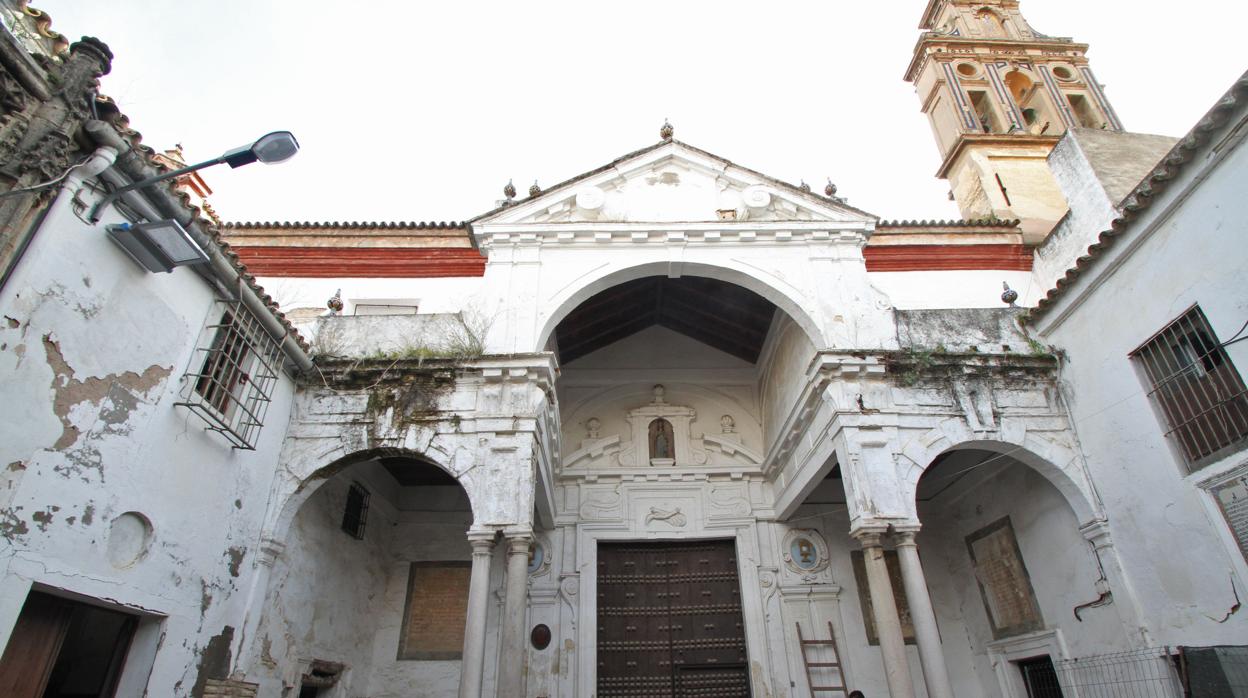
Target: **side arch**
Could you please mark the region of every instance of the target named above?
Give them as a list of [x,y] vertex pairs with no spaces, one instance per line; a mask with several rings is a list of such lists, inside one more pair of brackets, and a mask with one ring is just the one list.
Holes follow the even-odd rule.
[[[692,276],[716,279],[748,289],[771,302],[793,319],[817,349],[826,348],[827,343],[810,300],[804,297],[798,289],[778,279],[766,279],[760,271],[751,269],[740,263],[726,264],[710,264],[702,262],[682,262],[680,266],[682,276]],[[673,262],[665,259],[623,267],[611,265],[594,270],[558,292],[546,306],[554,309],[538,315],[539,330],[533,351],[543,351],[559,322],[581,304],[596,294],[611,287],[648,276],[668,276]]]
[[293,489],[283,493],[274,493],[281,498],[277,515],[269,526],[264,537],[268,540],[283,545],[289,532],[290,526],[301,507],[317,490],[335,476],[354,465],[385,457],[395,457],[406,458],[439,468],[454,478],[466,492],[473,513],[474,523],[480,518],[479,493],[475,492],[475,486],[469,481],[462,479],[450,468],[424,453],[402,447],[377,447],[350,452],[314,470],[300,479]]
[[1012,431],[1003,430],[993,438],[971,431],[962,420],[952,419],[912,439],[903,446],[899,459],[900,474],[909,506],[914,509],[919,479],[939,456],[947,452],[959,450],[984,450],[1013,458],[1039,473],[1061,493],[1081,523],[1095,520],[1100,514],[1089,484],[1083,474],[1082,463],[1078,454],[1073,448],[1028,433],[1022,430]]

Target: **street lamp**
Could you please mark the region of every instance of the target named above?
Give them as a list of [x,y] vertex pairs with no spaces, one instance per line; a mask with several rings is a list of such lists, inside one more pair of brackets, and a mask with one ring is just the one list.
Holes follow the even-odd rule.
[[250,145],[233,149],[216,158],[129,184],[114,190],[98,202],[91,210],[88,216],[89,223],[99,223],[101,211],[123,194],[162,181],[178,177],[211,166],[224,163],[235,168],[258,161],[270,164],[284,162],[298,153],[299,145],[292,133],[288,131],[276,131],[263,136]]

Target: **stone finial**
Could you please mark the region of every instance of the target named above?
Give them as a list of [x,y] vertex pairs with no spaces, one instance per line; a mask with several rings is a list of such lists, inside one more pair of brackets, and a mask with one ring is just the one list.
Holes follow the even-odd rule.
[[1018,292],[1010,288],[1007,282],[1003,282],[1003,287],[1004,291],[1001,295],[1001,300],[1009,306],[1013,308],[1019,296]]
[[652,390],[655,404],[661,404],[665,402],[665,387],[660,384],[656,384]]
[[726,414],[722,416],[720,421],[722,433],[727,434],[735,433],[735,419],[730,415]]
[[837,191],[837,187],[829,177],[827,183],[825,186],[824,191],[826,196],[830,198],[835,198]]
[[517,195],[517,191],[514,185],[513,180],[509,179],[508,183],[504,186],[503,191],[504,194],[507,199],[512,199]]
[[597,417],[592,417],[586,421],[587,435],[588,439],[596,439],[600,438],[601,421]]
[[800,181],[799,188],[802,192],[807,193],[811,193],[811,186],[802,179]]
[[660,135],[663,141],[672,141],[674,134],[674,128],[666,118],[660,129]]
[[529,197],[535,197],[541,194],[542,190],[536,179],[533,184],[529,187],[528,191]]
[[341,295],[341,289],[338,289],[332,297],[327,302],[327,306],[332,312],[336,314],[342,311],[344,307]]

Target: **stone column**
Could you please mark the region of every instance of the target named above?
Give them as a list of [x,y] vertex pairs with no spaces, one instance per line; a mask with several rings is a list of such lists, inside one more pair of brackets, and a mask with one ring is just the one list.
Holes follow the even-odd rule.
[[495,535],[494,531],[469,532],[469,540],[473,551],[464,644],[462,659],[459,698],[480,698],[481,694],[484,664],[487,614],[489,599],[489,581]]
[[949,679],[933,607],[918,553],[914,530],[897,531],[897,549],[903,582],[916,637],[928,698],[954,698]]
[[505,585],[505,596],[500,648],[497,690],[499,696],[524,696],[524,676],[523,667],[527,651],[525,631],[529,553],[532,542],[532,534],[527,531],[507,534],[507,565]]
[[910,675],[903,634],[881,542],[881,532],[863,531],[856,534],[863,547],[864,560],[877,634],[880,644],[890,698],[915,698],[912,680]]

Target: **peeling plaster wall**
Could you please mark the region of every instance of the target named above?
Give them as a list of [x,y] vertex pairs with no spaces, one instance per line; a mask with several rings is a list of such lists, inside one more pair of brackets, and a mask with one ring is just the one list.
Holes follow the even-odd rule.
[[0,424],[0,578],[0,645],[6,643],[28,591],[36,584],[104,600],[148,614],[140,632],[146,644],[132,655],[155,654],[148,690],[151,695],[187,696],[210,674],[228,670],[232,646],[248,587],[274,465],[284,434],[294,388],[288,378],[279,379],[255,452],[234,450],[222,438],[204,431],[199,419],[176,405],[181,376],[191,362],[214,297],[202,279],[186,268],[167,274],[147,274],[106,238],[102,226],[87,227],[69,211],[64,193],[55,204],[0,299],[0,374],[5,376],[6,417]]
[[[1009,515],[1046,630],[1059,629],[1073,657],[1084,657],[1129,648],[1116,608],[1112,605],[1081,610],[1082,622],[1075,620],[1072,608],[1099,598],[1094,584],[1100,575],[1089,543],[1079,534],[1079,522],[1061,493],[1036,471],[1009,458],[1001,458],[972,471],[918,508],[924,525],[917,539],[942,638],[947,664],[956,696],[991,698],[1002,694],[987,647],[995,641],[968,551],[965,537]],[[966,470],[982,458],[980,454],[965,464],[961,461],[948,463],[956,470]],[[1125,593],[1120,595],[1118,603],[1131,603]]]
[[[1072,413],[1125,568],[1137,590],[1149,635],[1156,644],[1212,644],[1241,642],[1248,632],[1248,616],[1239,604],[1248,598],[1248,566],[1206,487],[1219,479],[1243,474],[1248,461],[1243,448],[1189,475],[1176,448],[1166,436],[1166,420],[1147,394],[1146,380],[1128,355],[1194,304],[1199,304],[1220,341],[1228,341],[1248,317],[1248,293],[1244,285],[1244,221],[1248,220],[1248,200],[1243,195],[1248,152],[1241,140],[1215,154],[1224,157],[1214,168],[1206,153],[1191,162],[1120,239],[1077,281],[1037,324],[1044,338],[1069,354],[1063,377],[1070,390]],[[1224,349],[1242,376],[1248,376],[1248,342],[1239,342]],[[1083,295],[1093,281],[1100,283],[1091,294]]]
[[965,352],[1000,353],[1004,351],[1030,354],[1033,350],[1016,319],[1024,310],[1007,308],[979,309],[962,308],[958,309],[897,311],[896,316],[899,340],[903,349],[924,350],[930,351],[942,347],[949,352]]

